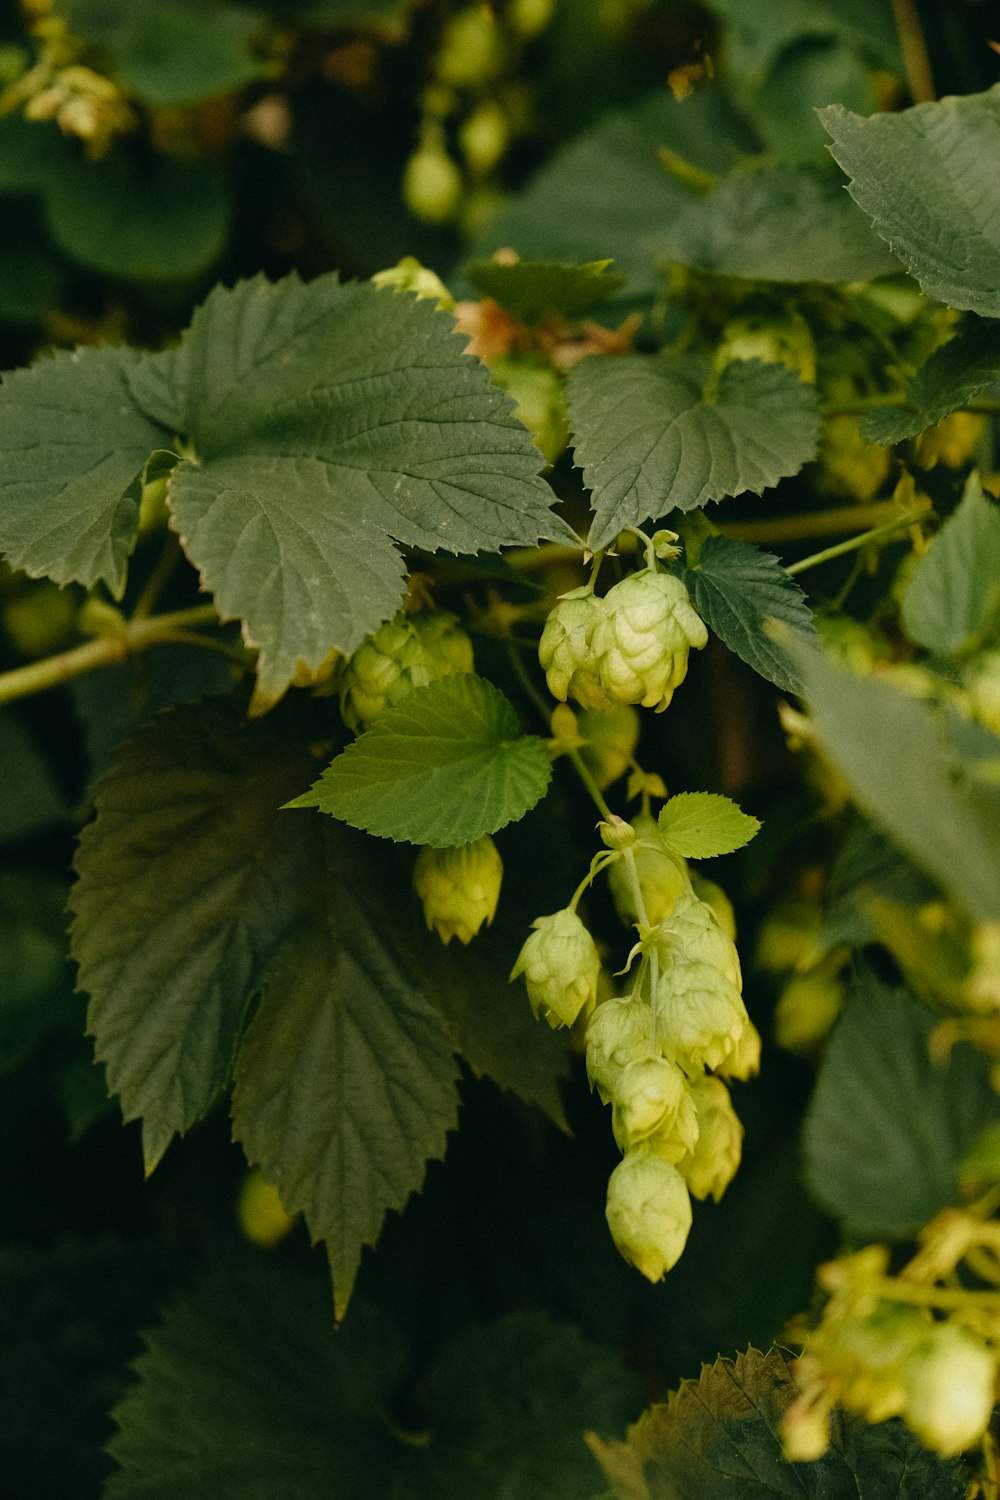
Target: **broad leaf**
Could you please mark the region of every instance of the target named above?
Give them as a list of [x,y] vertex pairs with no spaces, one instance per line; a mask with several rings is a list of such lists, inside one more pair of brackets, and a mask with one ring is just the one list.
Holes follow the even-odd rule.
[[125,1120],[141,1117],[147,1171],[155,1166],[175,1133],[186,1131],[209,1107],[226,1081],[249,998],[298,915],[297,882],[311,880],[312,842],[300,839],[280,805],[311,775],[312,757],[277,727],[243,728],[231,704],[188,706],[161,716],[124,746],[96,792],[97,819],[83,832],[76,863],[79,878],[71,893],[73,951],[79,965],[79,985],[91,995],[88,1020],[98,1059],[107,1063],[109,1087],[120,1095]]
[[608,545],[621,529],[661,516],[674,507],[686,511],[748,490],[756,494],[799,470],[815,454],[819,428],[816,391],[783,365],[736,361],[725,368],[711,397],[703,391],[706,369],[695,359],[661,356],[590,357],[574,367],[568,379],[568,400],[577,461],[583,468],[585,482],[594,493],[595,518],[589,544],[595,551]]
[[867,412],[862,420],[862,435],[871,443],[892,444],[913,436],[936,424],[952,412],[961,408],[987,388],[1000,381],[1000,324],[973,318],[946,344],[934,352],[907,387],[907,407],[888,407]]
[[967,1043],[957,1044],[943,1063],[931,1061],[929,1042],[936,1016],[904,991],[890,989],[865,970],[855,985],[824,1055],[804,1129],[805,1178],[818,1203],[842,1223],[847,1233],[861,1239],[907,1239],[946,1206],[960,1201],[957,1179],[961,1163],[973,1139],[989,1124],[1000,1119],[1000,1103],[990,1085],[988,1062]]
[[133,547],[138,516],[138,499],[134,484],[151,449],[164,446],[165,432],[139,409],[128,390],[128,377],[141,358],[127,350],[105,348],[58,354],[29,369],[6,375],[0,388],[0,449],[5,457],[0,478],[0,545],[11,564],[36,577],[46,575],[61,583],[76,581],[88,586],[103,580],[117,597],[124,588],[127,559]]
[[1000,910],[1000,790],[977,775],[975,759],[963,755],[956,740],[953,723],[931,704],[910,697],[883,681],[855,677],[814,651],[789,644],[799,665],[818,743],[846,780],[858,805],[871,821],[975,919],[995,918]]
[[338,755],[310,790],[290,803],[291,807],[313,807],[378,836],[441,848],[467,844],[521,818],[544,794],[552,774],[546,743],[536,736],[521,734],[515,711],[504,695],[487,680],[470,674],[447,678],[415,690]]
[[466,264],[465,274],[479,293],[495,300],[517,321],[530,326],[557,315],[567,316],[584,311],[605,300],[619,290],[626,280],[622,275],[609,271],[611,260],[600,260],[577,264],[530,261],[502,262],[494,260],[480,260]]
[[953,654],[980,644],[990,632],[1000,613],[1000,506],[985,497],[977,475],[970,474],[962,501],[914,568],[902,607],[902,624],[909,639],[933,652]]
[[117,74],[127,90],[145,103],[164,108],[196,102],[232,90],[251,80],[259,71],[248,51],[247,23],[240,24],[238,13],[207,14],[178,3],[158,3],[133,14],[116,48]]
[[773,1349],[765,1355],[752,1348],[743,1354],[704,1366],[698,1380],[687,1380],[662,1404],[651,1407],[630,1430],[624,1443],[590,1442],[617,1500],[804,1500],[884,1500],[960,1500],[965,1491],[957,1465],[936,1458],[898,1421],[871,1426],[859,1418],[833,1413],[831,1447],[823,1457],[811,1463],[789,1464],[782,1456],[779,1431],[782,1416],[798,1393],[786,1356]]
[[170,480],[169,504],[184,546],[226,616],[244,619],[247,639],[262,649],[257,678],[263,703],[279,696],[301,662],[315,668],[333,647],[348,653],[395,610],[402,595],[403,561],[392,539],[414,546],[468,553],[570,533],[551,513],[552,492],[540,477],[541,459],[485,368],[464,355],[449,318],[425,302],[327,276],[304,286],[294,275],[275,285],[261,278],[213,293],[196,313],[173,366],[186,433],[199,458],[179,465]]
[[702,545],[695,565],[684,569],[681,575],[695,606],[713,633],[760,675],[786,691],[799,692],[802,683],[792,658],[765,628],[765,622],[777,620],[805,637],[815,637],[811,611],[799,586],[789,577],[775,556],[741,540],[711,535]]
[[1000,182],[991,167],[1000,149],[1000,84],[984,93],[920,104],[897,114],[877,114],[865,119],[833,104],[820,116],[833,141],[832,154],[850,178],[849,191],[891,249],[928,294],[956,308],[1000,317]]
[[325,855],[311,877],[316,887],[300,928],[267,981],[261,1002],[239,1052],[233,1099],[234,1135],[277,1188],[289,1213],[303,1212],[312,1236],[326,1242],[333,1279],[336,1317],[346,1310],[364,1245],[374,1245],[387,1209],[399,1209],[422,1184],[427,1158],[443,1156],[447,1132],[457,1124],[456,1064],[443,1022],[415,982],[412,965],[393,937],[393,916],[380,889],[366,887],[355,844],[336,843],[335,829],[325,830]]
[[683,858],[703,859],[729,853],[746,845],[761,828],[759,820],[745,813],[729,797],[707,792],[678,793],[670,798],[659,813],[659,829],[662,842],[669,851]]

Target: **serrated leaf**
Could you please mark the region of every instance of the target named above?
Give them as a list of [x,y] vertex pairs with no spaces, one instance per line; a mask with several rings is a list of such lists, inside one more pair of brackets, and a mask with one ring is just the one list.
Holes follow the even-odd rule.
[[327,1294],[320,1283],[258,1264],[251,1269],[213,1278],[170,1308],[159,1326],[145,1334],[146,1349],[133,1364],[137,1379],[112,1412],[118,1429],[108,1448],[120,1467],[104,1488],[109,1500],[171,1500],[181,1487],[186,1500],[275,1500],[279,1496],[318,1500],[346,1494],[357,1500],[383,1500],[397,1450],[382,1421],[381,1406],[400,1370],[400,1355],[392,1329],[365,1308],[355,1308],[342,1329],[334,1331]]
[[832,154],[851,180],[848,189],[880,235],[926,293],[954,307],[988,316],[1000,316],[1000,183],[991,167],[1000,149],[1000,89],[1000,84],[983,93],[920,104],[896,114],[877,114],[865,119],[833,104],[819,115],[832,140]]
[[765,621],[777,620],[809,639],[816,636],[812,615],[801,588],[787,574],[776,556],[750,544],[722,536],[710,536],[703,543],[695,566],[684,569],[681,575],[697,610],[713,633],[763,677],[789,693],[801,691],[801,681],[791,657],[765,630]]
[[782,1415],[798,1394],[786,1355],[774,1349],[765,1354],[751,1348],[745,1353],[704,1366],[699,1379],[685,1381],[666,1403],[651,1407],[630,1430],[624,1443],[590,1442],[617,1500],[767,1500],[770,1496],[792,1500],[887,1500],[960,1500],[965,1491],[958,1466],[928,1453],[900,1421],[872,1425],[835,1411],[831,1423],[831,1447],[818,1461],[791,1465],[782,1456],[779,1430]]
[[470,1330],[447,1347],[430,1371],[425,1386],[431,1429],[431,1441],[412,1455],[391,1492],[391,1500],[539,1500],[579,1500],[597,1489],[600,1475],[582,1437],[587,1428],[619,1432],[639,1405],[642,1391],[636,1378],[626,1373],[609,1350],[582,1337],[574,1326],[531,1312],[515,1314],[485,1328]]
[[613,262],[606,259],[576,264],[536,261],[518,261],[510,263],[493,260],[472,261],[465,266],[465,275],[480,293],[495,300],[515,319],[529,327],[557,315],[568,316],[588,309],[610,297],[624,285],[625,277],[608,269]]
[[424,302],[326,276],[305,285],[293,276],[273,285],[262,278],[213,293],[197,312],[173,364],[188,436],[200,461],[180,463],[170,480],[168,502],[184,546],[226,616],[244,619],[247,639],[261,649],[257,680],[264,701],[280,696],[300,662],[316,667],[333,647],[348,653],[397,608],[402,592],[403,562],[394,542],[455,552],[485,550],[570,533],[551,513],[552,492],[540,477],[541,458],[484,367],[464,355],[450,318]]
[[888,407],[867,412],[862,419],[862,435],[870,443],[894,444],[920,433],[967,404],[985,389],[1000,381],[1000,324],[971,317],[956,336],[932,354],[907,386],[907,407]]
[[88,587],[103,580],[117,598],[124,587],[127,559],[134,545],[139,502],[133,486],[151,449],[163,447],[166,434],[138,408],[128,389],[128,376],[142,358],[128,350],[103,348],[57,354],[31,368],[6,375],[0,388],[0,449],[5,457],[0,482],[0,545],[11,564],[33,576],[48,576],[60,583],[79,582]]
[[313,807],[377,836],[440,848],[467,844],[521,818],[543,796],[551,777],[551,762],[544,740],[521,733],[513,706],[490,681],[470,674],[446,678],[413,691],[335,758],[310,790],[288,805],[300,808]]
[[860,1239],[907,1239],[948,1205],[962,1201],[957,1182],[960,1165],[971,1142],[989,1124],[1000,1119],[1000,1102],[991,1087],[987,1060],[965,1042],[956,1045],[943,1063],[931,1061],[929,1041],[936,1017],[905,991],[888,988],[865,969],[855,984],[825,1052],[806,1119],[803,1140],[806,1183],[821,1206],[840,1221],[847,1233]]
[[233,705],[219,701],[183,707],[160,716],[123,747],[96,792],[96,819],[83,832],[76,862],[78,879],[71,893],[73,953],[79,965],[79,983],[90,995],[88,1026],[126,1120],[142,1117],[144,1152],[148,1171],[157,1163],[175,1133],[183,1133],[208,1109],[226,1080],[250,996],[299,914],[298,880],[309,880],[314,849],[279,808],[312,772],[311,756],[277,726],[242,727]]
[[332,1271],[336,1317],[346,1310],[364,1245],[374,1245],[387,1209],[399,1209],[422,1184],[427,1160],[443,1156],[447,1132],[457,1123],[457,1067],[444,1025],[413,977],[413,966],[393,939],[393,918],[380,890],[363,890],[363,870],[349,862],[332,829],[325,830],[326,859],[314,873],[315,903],[265,985],[261,1002],[239,1051],[233,1097],[233,1133],[277,1189],[288,1212],[303,1212],[312,1237],[325,1240]]
[[903,600],[901,615],[903,627],[910,640],[932,651],[947,654],[957,653],[979,644],[990,632],[1000,612],[1000,506],[985,497],[977,474],[970,474],[961,503],[917,562]]
[[757,493],[798,471],[816,452],[819,424],[816,390],[784,366],[753,361],[732,363],[723,371],[712,400],[702,393],[707,371],[699,361],[675,356],[588,357],[570,371],[567,391],[577,462],[584,470],[584,481],[593,492],[595,517],[589,544],[594,551],[607,546],[624,526],[637,526],[674,508],[686,511],[746,491]]
[[704,792],[678,793],[669,799],[658,815],[661,840],[668,850],[683,858],[704,859],[733,852],[747,844],[761,828],[760,821],[744,812],[730,799],[720,794]]
[[883,681],[856,677],[831,663],[819,652],[788,642],[800,668],[817,742],[847,782],[859,807],[888,837],[975,919],[994,919],[1000,910],[1000,789],[988,785],[977,773],[974,761],[962,753],[949,720],[931,704],[912,698]]

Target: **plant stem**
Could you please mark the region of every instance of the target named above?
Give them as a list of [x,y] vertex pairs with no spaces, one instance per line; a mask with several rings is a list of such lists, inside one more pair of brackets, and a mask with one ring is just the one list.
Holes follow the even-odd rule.
[[[516,643],[512,640],[507,642],[507,654],[512,668],[526,694],[545,723],[549,725],[551,721],[551,710],[536,687],[520,658]],[[582,782],[604,819],[610,819],[613,814],[577,749],[568,747],[565,752]]]
[[934,100],[936,96],[927,48],[918,11],[916,0],[892,0],[893,15],[899,39],[908,88],[914,103],[929,102]]
[[859,396],[846,404],[839,402],[832,406],[823,408],[821,414],[824,419],[860,415],[868,411],[891,406],[907,407],[907,392],[903,390],[891,392],[876,392],[866,396]]
[[179,539],[171,532],[165,540],[159,556],[140,594],[132,613],[132,618],[137,620],[149,617],[182,555]]
[[793,576],[826,562],[860,549],[873,541],[886,537],[923,519],[926,511],[908,512],[885,524],[874,528],[820,551],[786,567],[785,571],[789,576]]

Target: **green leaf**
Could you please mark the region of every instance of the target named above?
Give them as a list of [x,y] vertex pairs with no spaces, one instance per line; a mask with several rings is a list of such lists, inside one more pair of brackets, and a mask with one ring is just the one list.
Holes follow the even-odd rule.
[[279,808],[310,775],[313,761],[279,726],[242,726],[232,705],[217,701],[167,712],[125,744],[96,790],[96,820],[83,832],[76,862],[79,877],[71,893],[73,951],[79,965],[79,983],[90,995],[88,1022],[99,1060],[107,1063],[109,1088],[120,1095],[125,1120],[142,1117],[146,1170],[153,1170],[175,1132],[184,1133],[209,1107],[226,1081],[250,996],[299,915],[298,879],[309,881],[315,851]]
[[681,575],[697,610],[714,633],[761,676],[788,692],[800,692],[801,681],[791,656],[764,629],[765,621],[778,620],[805,637],[815,637],[812,615],[801,588],[787,574],[777,557],[751,544],[720,536],[710,536],[703,542],[695,566],[685,568]]
[[998,85],[983,93],[918,105],[896,114],[877,114],[865,119],[833,104],[821,112],[821,119],[832,139],[832,154],[851,180],[848,189],[880,235],[927,294],[954,307],[988,316],[1000,316],[1000,183],[991,168],[1000,147],[1000,89]]
[[301,662],[316,668],[334,646],[347,654],[396,609],[402,594],[403,561],[392,539],[412,546],[466,553],[572,534],[549,510],[554,495],[538,474],[542,460],[484,367],[464,355],[450,318],[427,303],[326,276],[304,286],[294,275],[274,285],[262,278],[213,292],[194,317],[173,365],[187,433],[200,458],[179,464],[170,481],[168,502],[185,549],[226,616],[245,619],[247,638],[261,649],[257,680],[265,702],[279,696]]
[[720,794],[704,792],[678,793],[669,799],[658,815],[661,840],[669,851],[683,858],[703,859],[729,853],[746,845],[761,828],[760,821],[744,812],[730,799]]
[[422,1186],[427,1158],[443,1156],[447,1132],[457,1124],[456,1064],[444,1025],[413,977],[413,966],[393,937],[394,918],[379,888],[366,886],[360,861],[348,859],[353,846],[326,829],[326,859],[315,867],[313,905],[265,985],[261,1002],[239,1052],[233,1098],[233,1133],[277,1189],[288,1212],[303,1212],[313,1238],[325,1240],[334,1284],[336,1317],[346,1310],[364,1245],[374,1245],[387,1209],[401,1209],[411,1193]]
[[4,775],[0,782],[0,842],[17,839],[68,819],[70,807],[56,785],[46,762],[18,721],[9,711],[0,712],[0,763],[4,768]]
[[574,1326],[531,1312],[515,1314],[489,1326],[467,1332],[447,1347],[430,1371],[425,1385],[431,1430],[430,1443],[413,1453],[391,1493],[393,1500],[540,1500],[579,1500],[597,1489],[600,1476],[584,1441],[584,1431],[619,1432],[639,1405],[642,1390],[637,1379],[623,1370],[609,1350],[582,1337]]
[[245,37],[230,23],[236,17],[203,13],[179,4],[156,4],[132,17],[116,48],[117,76],[128,92],[154,107],[170,107],[193,103],[235,89],[256,76],[259,70],[247,50]]
[[887,407],[867,412],[862,419],[862,434],[870,443],[893,444],[918,434],[964,406],[983,391],[1000,380],[1000,326],[994,322],[970,318],[956,336],[932,354],[907,387],[907,407]]
[[771,0],[767,6],[748,7],[743,0],[712,0],[712,10],[726,21],[727,29],[727,69],[750,74],[755,82],[763,79],[786,51],[807,40],[836,39],[869,55],[874,62],[891,72],[898,73],[901,63],[891,9],[885,0],[809,0]]
[[873,1425],[835,1410],[831,1421],[832,1445],[823,1457],[807,1464],[790,1464],[782,1457],[779,1430],[782,1415],[799,1393],[786,1356],[774,1348],[765,1355],[752,1348],[743,1354],[704,1366],[698,1380],[686,1380],[664,1403],[650,1408],[630,1430],[624,1443],[590,1442],[617,1500],[767,1500],[770,1496],[792,1500],[885,1500],[960,1500],[965,1492],[958,1467],[927,1452],[900,1421]]
[[470,674],[446,678],[415,690],[337,756],[311,789],[288,806],[313,807],[378,836],[440,848],[464,845],[520,819],[544,794],[551,777],[551,763],[544,740],[520,733],[516,713],[506,697],[487,680]]
[[608,269],[612,262],[606,259],[579,264],[527,261],[508,263],[492,260],[472,261],[465,266],[465,274],[480,294],[495,299],[514,319],[531,327],[553,316],[570,316],[586,310],[610,297],[624,285],[625,277]]
[[354,1308],[342,1329],[334,1331],[328,1297],[321,1283],[259,1264],[245,1271],[213,1278],[168,1310],[161,1325],[145,1335],[146,1349],[133,1364],[138,1382],[126,1392],[112,1414],[118,1429],[108,1448],[120,1467],[104,1489],[108,1500],[203,1500],[326,1500],[343,1495],[358,1500],[384,1500],[397,1448],[382,1421],[381,1407],[400,1372],[400,1355],[393,1331],[363,1307]]
[[577,460],[594,495],[595,520],[588,545],[595,551],[607,546],[620,530],[663,515],[673,507],[686,511],[748,490],[756,494],[799,470],[816,452],[819,423],[816,390],[784,366],[755,361],[730,363],[723,371],[713,398],[702,392],[706,369],[692,358],[641,356],[590,357],[575,365],[568,378],[568,400]]
[[847,1233],[860,1239],[908,1239],[944,1207],[962,1201],[956,1177],[969,1145],[986,1126],[1000,1119],[1000,1102],[991,1087],[987,1059],[965,1042],[953,1047],[944,1062],[931,1061],[929,1041],[936,1017],[904,991],[887,988],[867,969],[854,984],[846,1006],[826,1050],[806,1119],[803,1140],[806,1183],[820,1205],[839,1220]]
[[1000,611],[1000,506],[985,497],[977,473],[969,476],[960,506],[945,523],[914,569],[902,606],[902,626],[911,641],[932,651],[947,654],[959,653],[981,643],[991,630]]
[[961,753],[952,723],[930,703],[912,698],[883,681],[855,677],[816,652],[787,641],[801,670],[817,743],[847,781],[856,802],[869,819],[976,920],[996,917],[1000,862],[1000,789],[987,784],[977,773],[975,760]]
[[127,560],[134,544],[139,504],[134,484],[151,449],[164,446],[164,432],[139,410],[128,389],[128,376],[142,358],[127,350],[103,348],[56,354],[31,368],[6,375],[0,388],[0,451],[5,456],[0,478],[0,545],[11,564],[33,576],[48,576],[61,584],[76,581],[88,587],[103,580],[118,598],[124,589]]

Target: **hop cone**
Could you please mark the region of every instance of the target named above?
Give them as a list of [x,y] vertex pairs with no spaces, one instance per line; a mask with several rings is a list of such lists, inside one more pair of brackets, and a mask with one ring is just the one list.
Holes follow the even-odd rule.
[[687,1187],[678,1169],[660,1158],[641,1150],[629,1152],[614,1170],[608,1184],[606,1216],[610,1231],[621,1254],[652,1282],[658,1281],[676,1263],[684,1249],[692,1221],[691,1203]]
[[368,726],[388,708],[400,701],[413,689],[447,676],[472,672],[474,665],[471,641],[452,614],[443,611],[431,610],[408,615],[401,613],[383,625],[355,651],[344,670],[340,687],[340,706],[345,723],[356,731]]
[[547,1020],[553,1028],[571,1025],[583,1009],[595,1001],[601,962],[591,935],[576,912],[567,908],[535,920],[510,975],[511,980],[523,974],[534,1014]]
[[705,646],[708,632],[692,605],[683,583],[673,575],[647,569],[634,573],[611,589],[603,600],[604,610],[593,631],[593,650],[598,660],[599,685],[610,703],[641,704],[661,711],[669,704],[674,690],[686,676],[689,650]]
[[658,1043],[664,1055],[674,1060],[691,1076],[719,1066],[739,1043],[749,1018],[739,992],[716,966],[699,960],[671,963],[659,977],[655,999]]
[[498,901],[503,871],[501,858],[492,839],[487,835],[472,843],[454,848],[437,849],[426,847],[421,849],[414,866],[413,879],[414,887],[423,904],[427,927],[435,929],[446,946],[454,936],[466,945],[484,925],[492,922]]
[[550,693],[561,702],[571,696],[586,709],[606,710],[614,706],[601,687],[597,674],[597,662],[592,647],[593,634],[605,611],[604,601],[597,598],[588,585],[563,594],[549,614],[539,642],[539,661],[545,673]]

